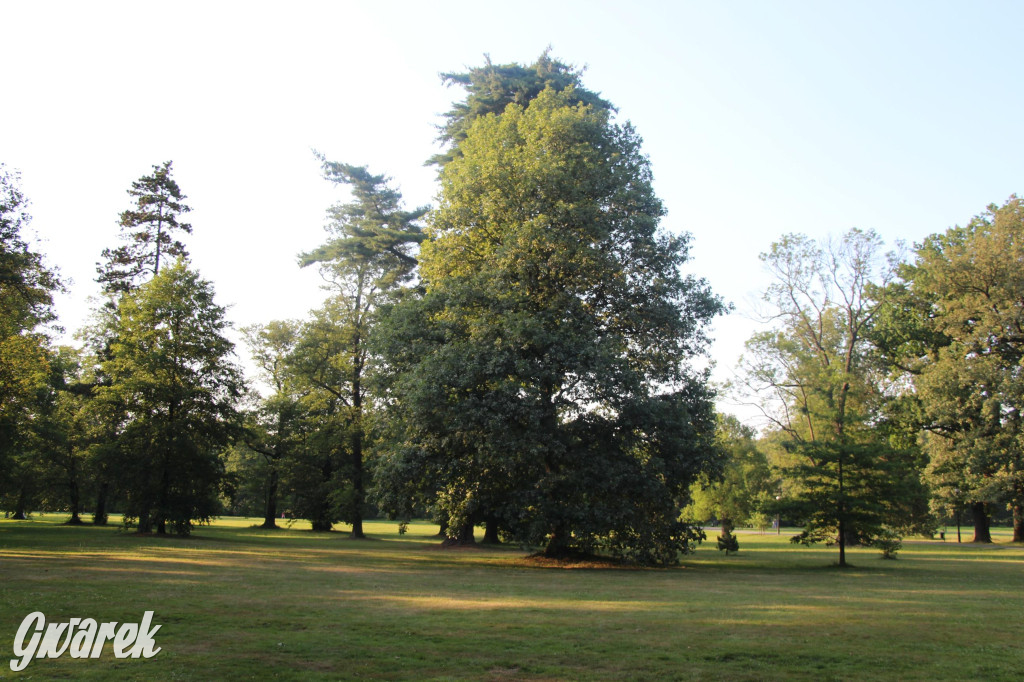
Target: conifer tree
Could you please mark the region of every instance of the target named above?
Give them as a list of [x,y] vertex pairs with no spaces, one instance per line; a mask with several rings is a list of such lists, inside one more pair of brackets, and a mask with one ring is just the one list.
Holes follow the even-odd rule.
[[[334,205],[328,211],[328,240],[319,247],[300,256],[300,266],[318,265],[332,295],[310,324],[306,325],[293,357],[293,368],[299,379],[328,394],[325,404],[339,403],[340,414],[329,411],[334,427],[344,429],[348,466],[344,468],[351,483],[350,494],[345,495],[341,518],[352,524],[352,537],[363,537],[362,521],[364,513],[367,482],[364,467],[366,440],[364,414],[368,408],[365,374],[368,360],[367,340],[373,329],[378,308],[412,277],[416,265],[415,248],[424,237],[418,222],[428,210],[424,207],[408,211],[403,208],[401,192],[389,186],[387,176],[372,173],[365,167],[329,161],[320,156],[326,179],[351,190],[351,201]],[[338,473],[331,467],[325,476],[332,477]],[[326,356],[320,351],[332,349]]]
[[156,276],[160,271],[162,263],[178,257],[187,257],[185,246],[178,238],[178,233],[192,234],[192,226],[179,218],[192,209],[183,202],[186,198],[171,175],[173,162],[168,161],[160,165],[154,165],[152,174],[144,176],[133,182],[128,194],[133,198],[134,206],[120,214],[120,223],[124,244],[118,247],[104,249],[102,253],[105,262],[97,265],[98,280],[107,294],[119,294],[138,286],[145,278]]

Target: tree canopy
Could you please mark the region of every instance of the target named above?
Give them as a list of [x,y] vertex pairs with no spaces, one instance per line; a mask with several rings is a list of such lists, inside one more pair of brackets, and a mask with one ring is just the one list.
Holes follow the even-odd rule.
[[183,202],[187,198],[172,177],[172,162],[168,161],[160,165],[154,165],[152,174],[143,176],[134,182],[128,192],[135,205],[119,215],[123,243],[120,247],[103,249],[102,256],[106,261],[97,265],[98,280],[106,293],[122,293],[135,287],[147,276],[156,276],[161,268],[161,259],[183,257],[188,256],[184,244],[175,237],[178,232],[192,234],[191,224],[179,221],[180,216],[192,210]]
[[18,174],[0,164],[0,487],[14,487],[15,469],[12,458],[27,447],[26,440],[31,438],[34,418],[38,405],[37,398],[49,385],[52,355],[45,326],[57,319],[53,310],[53,294],[63,289],[55,270],[47,266],[41,253],[33,249],[24,233],[31,219],[28,210],[28,200],[21,191]]
[[500,114],[475,118],[460,146],[461,154],[442,168],[440,206],[431,215],[420,267],[426,294],[391,310],[381,354],[404,435],[385,470],[424,473],[425,496],[449,518],[451,533],[491,516],[516,539],[545,545],[552,555],[602,550],[644,563],[673,563],[697,535],[677,518],[693,478],[717,462],[711,394],[705,375],[690,368],[689,361],[705,349],[707,324],[725,308],[703,280],[681,275],[689,237],[668,235],[657,228],[664,211],[652,189],[649,165],[631,126],[611,123],[608,109],[581,104],[571,92],[546,88],[525,106],[512,103]]
[[178,534],[188,534],[196,521],[205,521],[217,513],[223,466],[219,456],[238,431],[236,404],[244,389],[240,370],[231,360],[234,345],[226,336],[225,309],[214,302],[213,287],[179,259],[138,289],[125,293],[120,302],[117,335],[102,368],[110,383],[97,388],[98,399],[112,406],[112,412],[124,416],[118,432],[118,478],[126,497],[125,519],[137,519],[140,531],[164,532],[168,524]]
[[911,331],[905,336],[912,341],[927,333],[933,343],[903,343],[903,363],[913,372],[916,391],[924,407],[932,471],[940,506],[970,505],[974,511],[977,541],[988,541],[988,505],[1005,505],[1013,512],[1015,541],[1024,541],[1024,429],[1022,425],[1024,390],[1021,368],[1024,357],[1024,200],[1014,195],[1001,206],[994,204],[963,227],[957,226],[927,238],[917,248],[914,260],[903,268],[904,286],[919,315],[904,315]]
[[788,512],[807,524],[795,541],[808,542],[829,541],[839,545],[839,565],[846,566],[845,550],[849,543],[885,541],[890,533],[910,522],[898,502],[922,494],[913,448],[896,447],[879,423],[887,397],[885,383],[887,372],[871,342],[871,332],[883,307],[887,286],[895,277],[896,257],[882,253],[882,241],[875,232],[851,229],[841,239],[818,243],[803,235],[786,235],[761,256],[774,279],[764,294],[775,328],[751,337],[743,361],[745,390],[784,437],[787,448],[799,457],[790,465],[785,483]]
[[461,154],[460,147],[474,121],[478,118],[490,114],[501,115],[509,104],[525,107],[545,89],[551,89],[565,94],[573,104],[583,104],[611,111],[616,110],[610,103],[582,85],[582,70],[550,57],[550,47],[533,64],[526,66],[516,63],[497,65],[492,63],[489,55],[485,55],[485,64],[480,67],[473,67],[464,72],[451,72],[440,74],[443,82],[447,86],[458,85],[466,91],[466,98],[455,103],[444,116],[444,123],[440,125],[438,141],[447,147],[446,151],[431,158],[430,162],[442,166]]

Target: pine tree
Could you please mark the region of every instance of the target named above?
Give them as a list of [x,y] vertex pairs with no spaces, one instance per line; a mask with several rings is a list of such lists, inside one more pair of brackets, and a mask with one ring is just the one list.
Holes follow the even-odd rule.
[[[321,156],[325,178],[351,191],[352,201],[335,205],[329,209],[326,229],[330,237],[322,246],[299,257],[301,266],[318,265],[333,294],[313,322],[304,328],[303,339],[296,348],[294,368],[301,379],[330,394],[327,403],[339,402],[340,416],[333,409],[328,413],[332,422],[339,418],[345,434],[348,465],[344,468],[351,483],[350,494],[345,495],[341,517],[352,525],[352,537],[365,537],[362,526],[367,485],[364,464],[366,445],[365,413],[368,408],[365,374],[368,360],[367,340],[373,331],[378,308],[410,279],[417,264],[414,248],[424,238],[418,222],[428,210],[424,207],[408,211],[402,209],[402,193],[390,186],[387,176],[371,173],[367,168],[328,161]],[[320,352],[329,346],[332,350],[327,357]],[[337,473],[332,466],[330,476]]]
[[133,182],[129,194],[136,205],[120,214],[120,223],[124,244],[114,249],[104,249],[102,253],[105,262],[97,265],[98,280],[106,294],[120,294],[135,288],[147,277],[153,277],[160,273],[162,262],[179,257],[187,257],[185,245],[177,239],[177,233],[192,234],[192,225],[180,221],[181,215],[192,209],[183,202],[186,198],[171,175],[172,161],[153,167],[153,173]]

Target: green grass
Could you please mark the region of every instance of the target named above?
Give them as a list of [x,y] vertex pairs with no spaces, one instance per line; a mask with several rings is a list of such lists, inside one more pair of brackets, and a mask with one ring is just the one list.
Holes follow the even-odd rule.
[[[0,520],[0,646],[4,651],[0,676],[34,679],[574,679],[1019,680],[1024,670],[1024,547],[1011,545],[1003,533],[992,546],[906,540],[898,561],[882,561],[874,550],[851,550],[852,569],[836,570],[834,549],[791,547],[785,535],[740,534],[740,554],[728,557],[714,549],[714,536],[678,569],[650,570],[539,568],[518,549],[440,550],[431,537],[437,526],[413,524],[404,536],[390,523],[367,523],[371,541],[350,540],[345,533],[315,534],[305,530],[262,531],[251,527],[255,519],[224,519],[186,539],[136,536],[113,527],[66,527],[53,515],[26,521]],[[35,659],[23,673],[12,673],[7,664],[18,625],[28,613],[39,610],[52,622],[74,617],[139,622],[145,610],[155,610],[156,642],[163,650],[152,660],[114,660],[109,645],[100,660]]]

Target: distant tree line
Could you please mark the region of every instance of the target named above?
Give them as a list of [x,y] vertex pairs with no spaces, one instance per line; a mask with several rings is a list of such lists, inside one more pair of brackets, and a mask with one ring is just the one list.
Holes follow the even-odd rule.
[[728,308],[703,279],[686,274],[690,235],[665,232],[640,138],[609,102],[583,85],[581,72],[544,54],[532,66],[491,64],[442,77],[465,92],[440,125],[437,206],[408,210],[387,176],[318,156],[325,178],[348,192],[349,200],[329,207],[325,242],[298,256],[299,267],[318,267],[325,282],[325,302],[303,319],[267,321],[241,330],[258,375],[247,384],[234,358],[225,311],[187,257],[188,205],[167,161],[132,184],[117,246],[102,250],[96,273],[104,295],[76,348],[54,346],[53,296],[63,285],[22,234],[30,216],[15,173],[0,173],[0,504],[19,518],[32,509],[62,509],[78,524],[87,509],[98,524],[117,511],[138,532],[186,534],[219,513],[260,514],[263,528],[277,528],[282,517],[307,519],[318,532],[344,522],[359,539],[367,516],[438,521],[445,544],[472,543],[479,525],[485,542],[517,542],[560,558],[599,554],[644,564],[672,564],[704,538],[701,526],[713,519],[723,524],[725,550],[736,550],[733,526],[785,523],[803,528],[793,541],[837,543],[842,565],[848,545],[875,544],[891,555],[904,534],[933,532],[941,518],[970,511],[977,541],[989,541],[989,516],[1005,508],[1014,521],[1014,541],[1024,541],[1021,411],[1024,286],[1021,201],[1015,198],[904,253],[886,253],[878,234],[857,229],[826,243],[786,234],[761,256],[774,279],[765,294],[769,326],[750,340],[731,393],[760,408],[769,426],[759,433],[714,409],[715,393],[697,359],[708,353],[708,325]]

